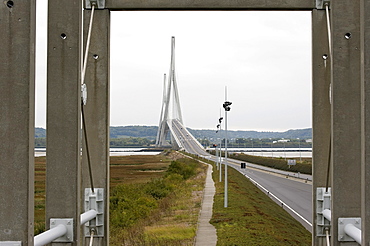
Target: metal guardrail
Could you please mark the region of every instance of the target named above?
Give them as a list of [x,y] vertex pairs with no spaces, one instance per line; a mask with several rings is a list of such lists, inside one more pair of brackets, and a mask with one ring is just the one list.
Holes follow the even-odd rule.
[[[34,237],[34,246],[42,246],[52,242],[57,239],[64,236],[68,233],[68,227],[63,224],[59,224],[54,227]],[[98,213],[96,210],[90,210],[80,215],[81,225],[82,225],[96,217]]]

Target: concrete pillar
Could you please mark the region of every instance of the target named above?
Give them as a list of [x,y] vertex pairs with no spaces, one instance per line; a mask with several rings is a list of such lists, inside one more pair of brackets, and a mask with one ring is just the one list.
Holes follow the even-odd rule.
[[361,70],[360,65],[360,1],[335,0],[331,2],[331,11],[333,36],[333,56],[332,87],[332,159],[333,163],[332,176],[332,245],[359,245],[354,242],[342,242],[338,241],[338,218],[347,217],[360,217],[361,213],[361,114],[361,90],[360,86],[361,78],[360,74]]
[[48,3],[48,15],[47,88],[47,153],[46,190],[46,227],[49,228],[49,222],[50,218],[72,218],[74,223],[73,232],[73,239],[71,243],[56,243],[52,245],[80,245],[79,241],[80,235],[80,226],[81,198],[80,194],[81,188],[80,179],[81,171],[80,166],[81,156],[80,152],[81,146],[81,107],[80,103],[81,77],[81,50],[82,4],[81,0],[62,0],[58,1],[50,0]]
[[369,1],[361,0],[361,55],[362,56],[361,63],[361,84],[362,122],[362,141],[361,145],[362,159],[361,164],[362,196],[361,206],[362,230],[362,239],[363,245],[370,245],[370,169],[370,103],[370,64],[370,13],[370,5]]
[[36,4],[34,0],[27,1],[1,1],[0,6],[0,27],[1,31],[0,42],[0,156],[0,241],[20,241],[24,245],[33,245],[33,238],[34,228],[33,224],[34,216],[34,145],[35,81],[35,22]]
[[[95,238],[93,245],[100,246],[109,246],[109,124],[109,116],[110,112],[109,107],[110,95],[109,91],[110,37],[110,10],[104,10],[95,10],[92,31],[90,47],[88,57],[85,81],[87,88],[87,103],[84,107],[86,130],[87,130],[88,144],[92,169],[94,188],[104,188],[104,237]],[[85,144],[85,140],[83,138],[82,175],[82,188],[91,188]],[[87,33],[91,11],[89,10],[84,10],[84,49],[86,43]],[[89,245],[88,243],[89,239],[85,239],[85,245]]]
[[313,225],[312,232],[314,245],[325,245],[325,241],[323,237],[317,237],[316,224],[316,187],[326,187],[329,155],[331,120],[331,109],[329,97],[331,64],[330,61],[326,14],[326,10],[318,10],[314,9],[312,13],[312,81],[312,100],[313,120],[312,124],[313,128],[313,191]]

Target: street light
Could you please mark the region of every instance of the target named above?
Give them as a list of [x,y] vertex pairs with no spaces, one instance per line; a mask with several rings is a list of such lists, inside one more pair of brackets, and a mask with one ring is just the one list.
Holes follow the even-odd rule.
[[299,142],[299,150],[300,158],[300,162],[302,162],[301,157],[301,153],[300,142],[300,138],[297,138]]
[[[219,160],[219,155],[218,150],[219,146],[216,145],[216,165],[218,171],[219,169],[219,165],[220,167]],[[220,124],[217,124],[216,129],[217,127],[216,133],[218,133],[220,126]],[[217,138],[216,141],[217,143]]]
[[[219,160],[219,182],[223,181],[222,180],[222,159],[221,161],[222,153],[222,138],[220,138],[219,156],[218,158]],[[223,118],[224,117],[220,117],[219,120],[219,124],[217,125],[217,129],[220,129],[216,131],[216,133],[220,130],[221,132],[221,125]],[[221,115],[221,112],[220,113]]]
[[227,174],[227,165],[228,167],[227,158],[227,122],[227,112],[231,110],[230,106],[232,103],[228,101],[225,101],[223,105],[223,107],[225,110],[225,165],[225,188],[224,195],[225,193],[224,202],[224,206],[225,208],[228,207],[228,199]]
[[271,156],[273,159],[273,149],[272,148],[273,142],[271,138],[269,138],[271,142],[271,152],[272,156]]

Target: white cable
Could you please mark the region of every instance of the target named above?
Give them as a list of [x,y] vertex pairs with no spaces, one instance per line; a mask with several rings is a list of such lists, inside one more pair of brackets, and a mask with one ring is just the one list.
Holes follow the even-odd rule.
[[[325,4],[326,14],[327,24],[328,36],[329,50],[330,62],[330,66],[332,66],[333,62],[332,46],[331,35],[330,17],[329,10],[329,5],[327,4]],[[332,87],[330,82],[329,93],[329,100],[331,104],[332,96]]]
[[331,33],[330,19],[329,12],[329,8],[328,4],[325,5],[326,9],[326,13],[327,25],[328,35],[329,49],[330,61],[332,65],[332,50]]
[[91,230],[90,237],[90,241],[89,246],[92,246],[93,244],[94,234],[94,230]]
[[92,26],[93,22],[94,10],[95,10],[95,6],[93,3],[92,7],[90,19],[88,34],[87,39],[85,53],[83,65],[82,74],[81,84],[84,84],[86,70],[88,54],[89,50],[91,35]]
[[330,246],[330,242],[329,231],[328,229],[324,230],[326,231],[326,240],[327,246]]

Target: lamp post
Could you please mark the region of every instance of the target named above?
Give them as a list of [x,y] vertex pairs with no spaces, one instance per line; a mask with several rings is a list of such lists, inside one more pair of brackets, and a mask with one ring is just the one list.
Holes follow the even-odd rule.
[[225,165],[225,183],[224,194],[225,194],[224,201],[224,206],[225,208],[228,207],[228,191],[227,174],[227,169],[228,165],[227,160],[227,123],[227,112],[231,110],[230,106],[232,103],[228,101],[225,101],[223,105],[223,106],[225,110]]
[[[219,152],[218,152],[220,147],[217,142],[217,138],[216,141],[216,166],[218,171],[220,166],[219,159]],[[217,127],[216,133],[218,133],[220,126],[220,124],[217,124],[216,128]],[[221,149],[220,150],[221,152]]]
[[261,149],[261,154],[263,157],[262,145],[262,139],[258,139],[261,141],[260,143]]
[[[219,156],[218,158],[219,160],[219,182],[223,181],[222,180],[222,163],[221,159],[222,155],[222,138],[220,138]],[[219,120],[219,124],[217,125],[217,129],[220,129],[216,131],[216,133],[220,130],[221,132],[221,122],[222,124],[223,117],[220,117]]]
[[301,155],[300,141],[300,138],[297,138],[297,139],[299,142],[299,152],[300,158],[300,162],[302,162]]
[[271,145],[271,156],[273,159],[273,151],[272,147],[273,143],[272,139],[270,137]]
[[253,143],[253,139],[251,137],[252,147],[252,155],[254,155],[254,148]]

